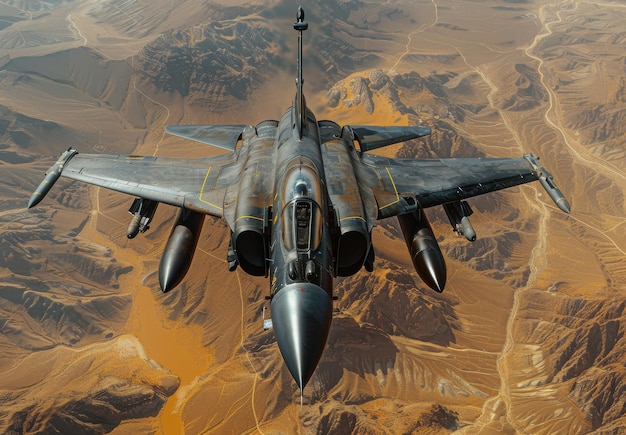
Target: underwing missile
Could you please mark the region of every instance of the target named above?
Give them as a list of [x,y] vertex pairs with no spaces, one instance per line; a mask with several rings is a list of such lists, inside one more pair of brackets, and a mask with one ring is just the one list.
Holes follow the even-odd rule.
[[75,149],[69,148],[68,150],[62,153],[62,154],[55,164],[46,172],[44,180],[39,185],[31,196],[28,203],[28,208],[31,208],[37,205],[46,195],[59,178],[62,172],[64,166],[74,155],[78,153]]
[[149,229],[149,225],[159,204],[157,201],[148,200],[144,198],[135,198],[131,206],[128,211],[133,216],[128,226],[126,234],[129,239],[134,238],[139,233],[145,232]]
[[542,173],[539,177],[539,181],[555,204],[563,211],[569,214],[571,210],[570,206],[568,202],[565,198],[563,194],[560,190],[555,184],[552,176],[549,172],[542,168]]
[[536,173],[540,183],[557,206],[560,209],[566,213],[570,213],[571,209],[570,205],[559,188],[555,184],[552,174],[543,167],[541,165],[538,158],[530,154],[525,154],[524,157],[531,165]]
[[474,213],[469,205],[465,200],[456,202],[444,204],[443,207],[446,213],[454,231],[466,237],[468,241],[472,242],[476,240],[476,233],[469,219],[469,216]]

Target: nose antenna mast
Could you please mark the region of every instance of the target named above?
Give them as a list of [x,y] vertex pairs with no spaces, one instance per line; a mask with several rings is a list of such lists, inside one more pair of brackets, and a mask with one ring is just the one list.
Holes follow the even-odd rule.
[[304,11],[301,5],[299,6],[297,12],[297,21],[293,25],[295,30],[298,31],[298,60],[297,58],[296,98],[294,103],[295,115],[295,119],[294,120],[298,131],[299,139],[302,139],[303,132],[306,122],[306,104],[302,88],[303,84],[302,69],[302,32],[308,29],[308,23],[304,21]]

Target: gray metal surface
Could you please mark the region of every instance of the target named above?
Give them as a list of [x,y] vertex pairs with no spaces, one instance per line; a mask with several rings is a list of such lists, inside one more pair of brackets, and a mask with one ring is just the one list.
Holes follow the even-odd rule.
[[170,125],[166,127],[166,132],[170,134],[199,142],[230,151],[234,151],[245,125]]
[[539,179],[530,164],[523,158],[496,159],[466,158],[434,159],[393,159],[370,155],[363,155],[361,161],[368,170],[367,180],[373,188],[378,190],[376,197],[378,204],[379,218],[383,218],[406,213],[401,199],[402,195],[414,195],[420,206],[426,208],[468,198],[534,181]]
[[232,154],[204,159],[179,159],[138,156],[83,154],[78,153],[65,166],[62,171],[62,176],[128,194],[220,217],[223,213],[223,200],[226,187],[238,182],[239,174],[228,170],[235,160],[237,155]]
[[430,135],[431,130],[429,127],[419,126],[351,126],[355,136],[359,143],[362,151],[367,151],[387,146],[392,144]]
[[332,302],[330,296],[322,289],[315,285],[307,283],[290,284],[275,295],[271,304],[272,322],[279,348],[284,360],[298,387],[302,389],[311,377],[323,352],[331,326],[332,312]]

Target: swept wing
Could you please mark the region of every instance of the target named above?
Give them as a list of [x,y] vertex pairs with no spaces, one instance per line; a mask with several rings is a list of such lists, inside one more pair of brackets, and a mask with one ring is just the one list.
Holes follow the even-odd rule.
[[[539,179],[560,208],[569,213],[569,206],[555,186],[549,173],[540,167],[535,157],[529,154],[521,158],[461,158],[439,159],[395,159],[363,154],[361,160],[367,170],[366,181],[372,188],[378,204],[378,219],[405,214],[414,209],[413,199],[423,208],[459,201],[475,196],[531,182]],[[558,193],[548,190],[549,188],[556,189]]]
[[201,159],[183,159],[137,156],[90,154],[80,154],[71,149],[64,153],[48,173],[54,180],[40,186],[30,199],[29,207],[36,205],[43,197],[51,185],[61,174],[65,177],[135,196],[219,217],[223,214],[222,206],[227,187],[239,180],[239,172],[232,167],[237,157],[233,154]]

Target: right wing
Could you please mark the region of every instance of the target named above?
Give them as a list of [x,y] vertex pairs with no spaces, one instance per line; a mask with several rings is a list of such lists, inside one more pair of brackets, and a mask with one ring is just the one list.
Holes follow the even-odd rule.
[[541,166],[535,156],[528,154],[521,158],[459,158],[437,159],[394,159],[371,155],[362,155],[361,160],[365,168],[369,169],[365,177],[374,192],[378,206],[378,219],[405,214],[415,209],[415,201],[423,208],[461,201],[468,198],[538,180],[559,208],[569,214],[569,205],[553,181],[551,174]]

